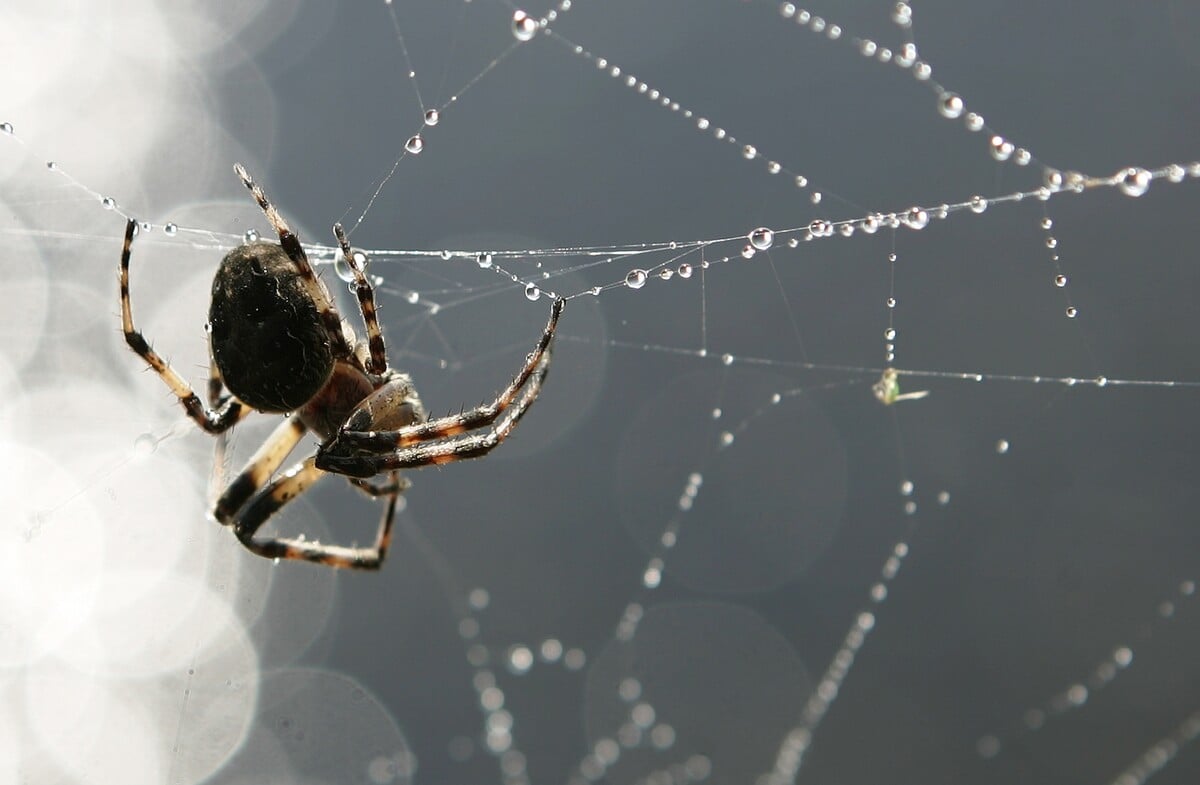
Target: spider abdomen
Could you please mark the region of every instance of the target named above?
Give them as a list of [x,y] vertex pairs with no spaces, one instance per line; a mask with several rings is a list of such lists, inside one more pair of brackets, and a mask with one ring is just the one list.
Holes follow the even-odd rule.
[[295,266],[278,244],[257,242],[236,247],[225,256],[214,278],[209,316],[210,341],[213,357],[226,386],[235,397],[256,410],[267,412],[289,412],[300,408],[322,388],[333,370],[334,361],[330,338],[318,314],[318,308],[295,273]]

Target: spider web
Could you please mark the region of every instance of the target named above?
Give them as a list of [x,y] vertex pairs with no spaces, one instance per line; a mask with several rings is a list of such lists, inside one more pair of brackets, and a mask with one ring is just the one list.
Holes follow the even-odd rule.
[[[510,4],[431,2],[339,8],[288,3],[186,12],[140,4],[63,27],[67,9],[28,5],[6,35],[16,65],[50,49],[72,55],[4,76],[11,132],[0,137],[6,255],[2,426],[7,510],[0,717],[18,731],[0,745],[0,783],[115,779],[152,782],[327,781],[901,782],[1194,782],[1200,769],[1194,634],[1196,414],[1194,215],[1196,16],[1185,4],[911,4],[581,2],[533,8],[527,42]],[[332,261],[328,224],[340,219],[371,258],[392,365],[412,373],[432,413],[474,404],[504,383],[532,345],[554,294],[569,297],[546,389],[512,439],[486,460],[416,473],[384,573],[357,577],[251,559],[203,515],[209,444],[120,344],[112,283],[124,214],[148,222],[135,248],[133,307],[146,334],[199,386],[206,370],[202,326],[212,270],[225,249],[266,225],[230,171],[242,159],[322,262]],[[330,480],[282,515],[279,527],[324,540],[366,539],[378,510]],[[230,449],[232,469],[265,437],[268,421],[240,426]],[[898,369],[899,393],[929,392],[885,407],[871,390],[888,367]]]

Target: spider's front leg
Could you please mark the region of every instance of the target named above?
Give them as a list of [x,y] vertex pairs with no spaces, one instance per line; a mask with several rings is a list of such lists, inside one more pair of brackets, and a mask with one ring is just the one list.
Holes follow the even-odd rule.
[[[324,470],[354,477],[367,477],[385,471],[445,463],[484,455],[505,439],[538,396],[550,362],[551,348],[565,300],[560,298],[554,302],[549,319],[538,342],[513,380],[491,401],[459,414],[402,426],[388,425],[363,413],[361,406],[350,418],[335,438],[318,452],[315,465]],[[487,427],[488,431],[456,440],[452,438],[472,430]]]
[[384,430],[404,429],[425,422],[426,414],[410,378],[405,374],[388,371],[383,384],[366,398],[353,410],[332,440],[321,446],[316,456],[316,468],[355,478],[363,479],[372,477],[380,472],[360,463],[356,457],[362,452],[342,439],[343,434]]
[[[466,412],[387,432],[359,433],[366,441],[381,444],[381,449],[374,451],[360,449],[356,452],[318,453],[317,460],[330,471],[357,477],[364,477],[379,473],[437,465],[484,456],[506,439],[537,398],[548,371],[550,354],[545,353],[528,376],[529,382],[516,400],[499,405],[499,399]],[[465,432],[485,425],[485,429],[470,433]],[[407,445],[396,449],[395,444]]]

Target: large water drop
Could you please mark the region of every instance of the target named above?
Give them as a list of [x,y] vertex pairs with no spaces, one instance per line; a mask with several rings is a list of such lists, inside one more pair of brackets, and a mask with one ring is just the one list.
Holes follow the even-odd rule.
[[758,250],[767,250],[772,246],[774,238],[774,231],[765,227],[759,227],[750,232],[747,236],[752,246]]
[[522,10],[516,10],[513,15],[512,22],[512,32],[515,38],[519,41],[525,42],[530,40],[535,36],[538,29],[538,22]]

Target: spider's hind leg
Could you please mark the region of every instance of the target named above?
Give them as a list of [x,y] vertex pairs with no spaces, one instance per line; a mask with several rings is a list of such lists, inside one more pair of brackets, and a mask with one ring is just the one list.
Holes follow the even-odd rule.
[[133,319],[130,293],[129,272],[133,239],[137,230],[137,222],[130,218],[127,223],[119,269],[120,298],[123,334],[128,345],[137,354],[154,370],[175,395],[190,418],[205,431],[211,434],[218,434],[233,426],[246,413],[244,405],[232,398],[227,399],[218,407],[206,407],[191,387],[150,345],[141,332],[136,329]]
[[251,177],[242,164],[238,163],[234,167],[235,172],[252,195],[279,237],[280,245],[293,264],[307,292],[316,306],[333,346],[335,354],[340,357],[350,357],[351,348],[346,341],[341,325],[341,319],[328,292],[314,271],[298,238],[263,190]]
[[374,289],[354,255],[341,224],[335,223],[333,229],[342,251],[344,259],[352,271],[355,279],[355,293],[358,300],[368,339],[369,354],[368,371],[375,374],[383,374],[387,368],[386,351],[381,329],[379,325],[374,297]]

